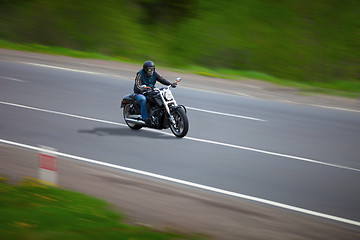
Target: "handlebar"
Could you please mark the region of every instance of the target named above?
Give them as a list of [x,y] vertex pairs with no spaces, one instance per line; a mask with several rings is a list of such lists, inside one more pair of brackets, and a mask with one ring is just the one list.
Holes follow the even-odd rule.
[[[166,88],[172,88],[172,85],[171,85],[164,87],[159,88],[153,87],[155,88],[148,87],[144,85],[142,86],[145,86],[145,89],[152,90],[158,92],[161,90],[162,90]],[[174,83],[176,84],[181,81],[181,78],[178,77]]]

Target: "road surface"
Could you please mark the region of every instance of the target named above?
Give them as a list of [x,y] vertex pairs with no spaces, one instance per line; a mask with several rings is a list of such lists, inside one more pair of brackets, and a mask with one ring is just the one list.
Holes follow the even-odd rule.
[[[136,67],[117,68],[112,66],[91,64],[73,59],[15,54],[5,51],[0,56],[0,139],[34,146],[43,145],[55,148],[60,152],[122,166],[214,188],[226,192],[236,193],[344,219],[360,223],[360,111],[355,108],[339,107],[329,108],[270,100],[251,96],[251,92],[261,92],[260,86],[240,86],[234,88],[232,83],[226,84],[202,81],[184,73],[183,80],[173,92],[177,101],[187,107],[190,126],[188,136],[180,140],[171,135],[170,130],[157,131],[142,129],[138,131],[130,130],[124,123],[119,105],[122,97],[132,91]],[[164,71],[165,77],[171,80],[181,74]],[[162,74],[162,68],[157,71]]]

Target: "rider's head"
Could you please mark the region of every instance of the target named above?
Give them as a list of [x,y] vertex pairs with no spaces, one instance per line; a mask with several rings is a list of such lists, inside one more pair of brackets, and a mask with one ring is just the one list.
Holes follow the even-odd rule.
[[143,71],[148,75],[146,76],[151,77],[153,74],[155,70],[155,64],[151,61],[146,61],[143,66]]

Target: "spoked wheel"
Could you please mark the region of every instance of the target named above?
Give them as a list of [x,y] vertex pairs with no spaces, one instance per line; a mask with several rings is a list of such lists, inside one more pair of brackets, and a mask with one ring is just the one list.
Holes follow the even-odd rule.
[[142,125],[127,121],[126,118],[128,118],[128,116],[132,114],[132,110],[130,106],[130,104],[126,104],[123,109],[123,113],[124,119],[126,123],[131,129],[136,130],[141,129],[142,127]]
[[188,119],[186,114],[183,108],[176,108],[172,113],[173,116],[175,121],[175,124],[170,123],[170,128],[173,134],[177,137],[181,138],[185,136],[187,134],[189,127]]

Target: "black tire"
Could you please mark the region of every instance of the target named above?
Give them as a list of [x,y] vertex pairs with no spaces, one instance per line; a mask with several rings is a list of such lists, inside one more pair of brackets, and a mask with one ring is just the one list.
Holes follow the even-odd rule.
[[129,115],[131,115],[131,111],[130,104],[126,104],[123,109],[123,113],[124,119],[126,123],[130,128],[134,130],[138,130],[142,128],[142,125],[137,124],[126,121],[126,117]]
[[172,111],[172,115],[173,115],[175,121],[175,125],[173,125],[170,121],[170,128],[172,132],[175,136],[180,138],[184,137],[187,133],[189,128],[189,124],[187,116],[183,108],[177,108]]

